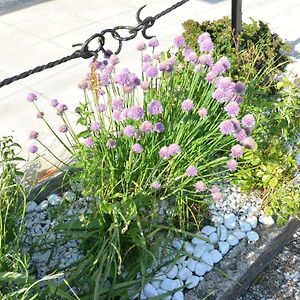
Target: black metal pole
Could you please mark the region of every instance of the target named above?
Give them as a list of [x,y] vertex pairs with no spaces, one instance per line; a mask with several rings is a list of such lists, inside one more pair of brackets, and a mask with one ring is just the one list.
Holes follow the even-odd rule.
[[232,0],[232,9],[231,13],[232,17],[232,30],[235,38],[241,33],[242,27],[242,0]]

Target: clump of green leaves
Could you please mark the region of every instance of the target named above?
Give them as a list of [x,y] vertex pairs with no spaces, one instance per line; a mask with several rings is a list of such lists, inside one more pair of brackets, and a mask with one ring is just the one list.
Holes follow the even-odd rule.
[[269,90],[274,84],[274,79],[277,74],[285,70],[285,68],[290,61],[285,52],[292,50],[290,45],[286,43],[275,33],[271,32],[267,24],[261,21],[253,21],[249,24],[243,23],[243,30],[234,43],[231,27],[231,20],[227,17],[215,21],[207,21],[200,23],[193,20],[188,20],[183,23],[184,32],[183,34],[188,45],[199,52],[199,46],[197,42],[198,35],[204,32],[208,32],[211,36],[216,46],[215,49],[216,56],[225,56],[229,57],[232,65],[231,72],[231,77],[253,84],[248,88],[255,87],[259,84],[261,89]]

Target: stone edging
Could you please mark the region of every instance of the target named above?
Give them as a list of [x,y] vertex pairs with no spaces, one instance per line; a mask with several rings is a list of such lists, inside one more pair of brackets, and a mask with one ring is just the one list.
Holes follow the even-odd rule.
[[[261,226],[258,232],[260,236],[260,240],[254,243],[248,244],[245,239],[227,253],[221,261],[216,265],[216,269],[205,275],[205,279],[194,289],[186,293],[185,298],[187,300],[205,299],[224,300],[232,300],[236,299],[245,292],[252,282],[259,274],[279,253],[289,241],[294,233],[300,226],[300,221],[297,219],[292,219],[283,227],[278,229],[274,225],[268,228]],[[228,279],[221,275],[222,272],[228,275]]]

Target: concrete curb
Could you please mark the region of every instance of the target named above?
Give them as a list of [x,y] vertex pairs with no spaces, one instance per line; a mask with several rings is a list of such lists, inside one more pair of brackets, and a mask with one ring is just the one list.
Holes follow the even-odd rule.
[[[293,219],[281,229],[274,226],[268,228],[260,227],[257,232],[260,234],[260,240],[255,243],[247,244],[246,240],[241,241],[238,245],[229,251],[219,264],[216,265],[216,269],[206,275],[204,280],[194,289],[186,293],[185,298],[187,300],[205,299],[224,300],[232,300],[236,299],[243,294],[259,274],[279,253],[289,241],[294,233],[300,226],[300,221],[297,219]],[[228,274],[228,278],[224,277],[221,272]]]

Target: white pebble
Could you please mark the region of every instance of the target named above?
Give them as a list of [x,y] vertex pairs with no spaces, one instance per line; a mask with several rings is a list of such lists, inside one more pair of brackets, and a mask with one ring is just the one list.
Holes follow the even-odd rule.
[[184,295],[182,291],[178,291],[175,293],[174,294],[172,298],[172,300],[184,300]]
[[199,276],[201,276],[205,274],[207,270],[206,264],[202,263],[203,262],[198,262],[195,267],[195,273]]
[[214,249],[214,246],[212,244],[208,243],[207,243],[203,246],[205,246],[207,252],[208,252]]
[[184,267],[183,267],[179,269],[178,273],[177,277],[178,275],[178,278],[184,281],[190,276],[192,275],[192,273],[188,268]]
[[148,283],[144,286],[143,291],[144,295],[148,298],[154,297],[159,295],[158,294],[158,293],[156,289],[151,283]]
[[202,233],[208,236],[212,233],[216,231],[216,228],[212,226],[207,225],[203,227],[201,231]]
[[184,241],[178,239],[174,239],[172,242],[172,245],[175,249],[180,250],[182,247],[184,243]]
[[246,236],[245,232],[239,229],[236,229],[232,231],[232,234],[235,235],[238,239],[242,239]]
[[165,274],[161,272],[160,272],[156,274],[154,278],[156,279],[154,280],[160,280],[161,281],[167,278],[166,274]]
[[36,211],[40,212],[47,209],[49,204],[48,205],[48,201],[46,200],[42,201],[36,208]]
[[218,236],[216,232],[213,232],[213,233],[209,235],[209,239],[212,244],[214,244],[218,242]]
[[239,239],[234,235],[233,234],[229,234],[226,241],[230,244],[228,245],[234,246],[238,244],[239,243]]
[[215,249],[214,249],[210,251],[210,255],[214,263],[218,263],[222,258],[222,256],[221,252]]
[[220,252],[224,255],[229,251],[229,248],[230,246],[228,242],[221,241],[223,242],[220,242],[218,243]]
[[247,232],[247,237],[249,241],[257,241],[259,240],[259,236],[256,232],[252,231],[248,231],[250,232]]
[[71,202],[75,200],[76,196],[76,194],[72,191],[68,191],[64,193],[63,196],[67,201]]
[[177,285],[175,280],[167,278],[166,278],[162,281],[161,285],[161,289],[165,290],[166,291],[172,291],[177,288],[176,287]]
[[190,271],[194,272],[195,271],[195,267],[197,263],[197,261],[192,258],[189,258],[187,261],[187,267]]
[[186,251],[186,253],[191,254],[193,254],[194,250],[194,246],[189,242],[186,241],[184,244],[184,251]]
[[167,274],[166,274],[168,278],[173,279],[175,278],[178,272],[178,268],[177,265],[173,265],[170,269],[167,270]]
[[228,231],[226,227],[224,225],[220,225],[218,228],[219,239],[220,241],[224,241],[226,240],[228,235]]
[[260,216],[259,218],[259,222],[267,226],[270,226],[274,224],[275,223],[272,217],[270,216]]
[[200,236],[196,238],[193,238],[192,240],[192,244],[197,245],[202,245],[206,243],[207,242],[203,239],[207,239],[207,236],[204,235],[199,232],[198,231],[197,236]]
[[189,276],[186,280],[185,284],[186,284],[188,289],[191,289],[197,286],[199,283],[200,278],[198,276],[193,275]]
[[29,213],[35,210],[37,206],[37,203],[34,201],[30,201],[26,203],[26,209],[27,213]]
[[257,226],[258,220],[257,222],[257,217],[255,216],[251,216],[246,219],[246,221],[251,225],[252,229],[256,228]]
[[240,221],[239,224],[242,231],[246,232],[251,231],[252,227],[251,226],[248,222],[244,221]]
[[213,270],[212,269],[212,268],[214,264],[210,254],[207,252],[205,252],[202,256],[201,258],[206,265],[207,271]]
[[255,217],[258,213],[258,209],[254,206],[250,206],[247,210],[247,214],[250,216],[254,215]]
[[224,224],[227,229],[233,229],[235,227],[236,223],[236,216],[232,213],[228,214],[225,214],[224,217]]
[[206,249],[205,245],[197,245],[194,249],[193,255],[198,258],[200,258],[206,250]]
[[55,194],[52,194],[48,196],[47,199],[50,205],[55,206],[60,204],[62,200],[62,199],[59,195]]

